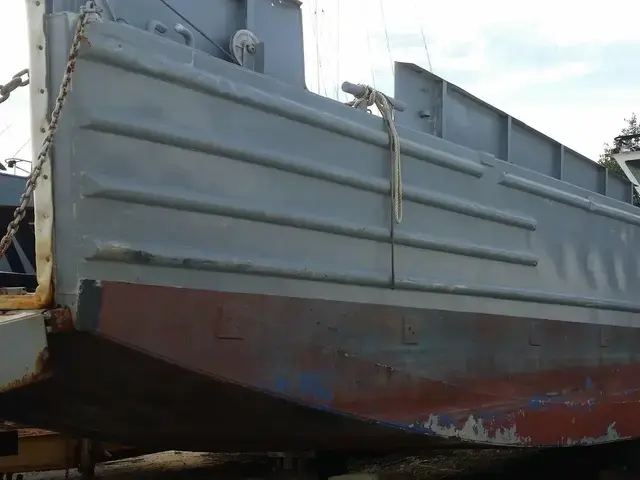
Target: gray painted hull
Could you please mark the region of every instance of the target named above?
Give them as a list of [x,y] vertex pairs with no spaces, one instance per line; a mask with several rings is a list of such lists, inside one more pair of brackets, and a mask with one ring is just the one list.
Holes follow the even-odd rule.
[[[204,288],[264,290],[258,277],[268,276],[272,293],[289,293],[290,279],[301,280],[300,293],[325,298],[347,295],[353,288],[359,301],[385,304],[430,305],[456,310],[626,326],[635,326],[640,306],[635,294],[640,281],[635,251],[640,219],[635,207],[416,131],[401,128],[406,215],[391,246],[388,137],[380,119],[128,27],[109,23],[91,25],[91,48],[84,48],[56,146],[55,183],[58,299],[68,304],[82,278]],[[395,281],[392,285],[391,251],[395,253]]]

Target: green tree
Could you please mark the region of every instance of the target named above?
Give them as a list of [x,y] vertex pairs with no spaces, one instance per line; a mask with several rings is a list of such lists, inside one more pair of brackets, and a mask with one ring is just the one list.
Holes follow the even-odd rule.
[[[639,137],[622,144],[616,144],[615,140],[612,144],[604,143],[604,151],[600,156],[598,163],[613,172],[625,178],[626,176],[618,164],[611,155],[616,152],[621,151],[627,151],[631,149],[636,149],[640,150],[640,137]],[[619,136],[632,135],[640,135],[640,124],[635,113],[632,113],[631,117],[624,119],[626,125],[620,132]],[[640,207],[640,197],[634,189],[634,204]]]

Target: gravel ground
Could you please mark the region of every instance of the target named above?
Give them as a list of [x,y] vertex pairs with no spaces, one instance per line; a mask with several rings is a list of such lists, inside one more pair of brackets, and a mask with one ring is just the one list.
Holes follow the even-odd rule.
[[[351,472],[376,473],[384,480],[406,479],[415,480],[474,480],[498,478],[536,479],[589,480],[617,480],[640,479],[640,473],[633,474],[628,472],[624,461],[619,460],[620,453],[612,454],[612,450],[605,447],[600,449],[572,450],[541,452],[537,451],[481,450],[438,450],[415,456],[390,456],[373,459],[359,459],[348,462]],[[96,479],[124,480],[137,479],[160,479],[219,480],[274,478],[270,473],[269,463],[263,458],[242,456],[184,452],[164,452],[135,458],[119,460],[99,465],[96,469]],[[67,478],[65,471],[25,474],[24,480],[48,480],[77,479],[81,477],[74,471],[70,471]],[[632,458],[638,447],[628,449]],[[615,468],[605,469],[606,465],[615,462]]]
[[[163,452],[155,454],[104,463],[96,467],[96,479],[124,480],[135,479],[195,479],[204,478],[211,479],[216,478],[215,473],[220,472],[225,465],[229,463],[229,457],[204,453],[180,452]],[[80,475],[73,469],[68,472],[60,471],[24,474],[24,480],[46,480],[79,479]]]

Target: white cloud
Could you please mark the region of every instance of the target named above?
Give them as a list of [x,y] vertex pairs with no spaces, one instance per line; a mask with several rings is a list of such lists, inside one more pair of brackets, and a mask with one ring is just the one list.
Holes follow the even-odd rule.
[[498,94],[502,95],[517,92],[531,86],[540,85],[550,85],[557,84],[570,79],[582,76],[592,71],[594,67],[586,62],[578,61],[570,61],[559,65],[535,68],[536,67],[525,68],[509,71],[499,76],[486,81],[482,83],[476,83],[473,88],[483,92],[484,94],[493,96]]
[[582,2],[576,1],[539,0],[532,9],[521,9],[522,14],[534,28],[540,41],[546,41],[561,46],[596,44],[600,45],[620,43],[640,43],[640,31],[637,27],[637,20],[640,15],[640,3],[630,0],[611,0],[586,5]]
[[[610,85],[609,80],[634,80],[639,74],[628,69],[620,70],[612,66],[613,58],[595,58],[603,48],[623,44],[640,46],[640,30],[625,20],[640,17],[640,3],[632,0],[612,0],[587,7],[578,0],[540,0],[534,3],[515,3],[502,0],[435,2],[418,0],[307,0],[305,6],[305,25],[318,24],[320,41],[318,46],[323,62],[321,77],[330,94],[336,84],[344,80],[373,83],[371,68],[375,69],[377,83],[392,93],[393,80],[386,36],[390,37],[392,60],[412,62],[427,67],[421,31],[426,35],[433,72],[595,160],[599,156],[604,142],[611,141],[623,125],[623,119],[640,107],[640,90]],[[310,89],[325,93],[323,86],[317,87],[316,37],[312,28],[307,28],[307,55]],[[497,58],[496,47],[501,45],[503,51],[513,46],[507,58]],[[556,53],[555,58],[537,58],[540,48]],[[330,41],[326,41],[327,30],[339,30],[340,47],[336,45],[337,34],[329,34]],[[581,82],[582,97],[573,94],[577,82]],[[337,62],[342,66],[336,79],[336,69],[326,65]],[[368,44],[376,46],[373,58],[368,54]],[[313,14],[317,3],[321,8],[318,18]],[[549,93],[546,99],[540,92],[541,88]]]

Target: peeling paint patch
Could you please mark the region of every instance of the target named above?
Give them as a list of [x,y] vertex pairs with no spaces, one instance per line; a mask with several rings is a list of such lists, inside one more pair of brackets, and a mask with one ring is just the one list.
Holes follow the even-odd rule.
[[[502,416],[501,420],[484,419],[477,412],[459,420],[453,419],[449,416],[431,414],[427,421],[420,421],[408,426],[412,429],[424,432],[425,434],[483,444],[492,445],[527,447],[532,446],[544,446],[564,447],[594,445],[626,440],[633,438],[627,434],[621,434],[616,427],[616,421],[612,421],[606,429],[599,430],[603,435],[581,435],[578,431],[588,432],[594,429],[577,425],[576,417],[569,418],[570,425],[558,426],[558,423],[551,423],[557,427],[557,435],[554,440],[546,434],[544,424],[529,418],[526,411],[520,410]],[[569,436],[572,429],[574,437]],[[539,417],[538,411],[534,417]],[[519,432],[517,426],[521,427]]]
[[530,437],[525,437],[518,435],[515,424],[507,428],[489,428],[480,418],[470,415],[462,427],[457,427],[454,423],[446,422],[437,415],[432,414],[427,421],[418,426],[426,429],[434,434],[449,438],[458,438],[462,440],[485,443],[508,445],[529,445],[532,443]]
[[623,437],[617,432],[615,428],[616,423],[614,420],[608,427],[606,433],[599,437],[594,438],[588,437],[584,437],[578,440],[576,440],[569,438],[567,439],[566,444],[570,446],[579,445],[585,445],[607,443],[625,439],[625,437]]

